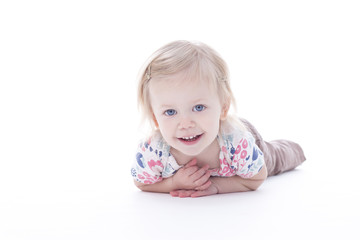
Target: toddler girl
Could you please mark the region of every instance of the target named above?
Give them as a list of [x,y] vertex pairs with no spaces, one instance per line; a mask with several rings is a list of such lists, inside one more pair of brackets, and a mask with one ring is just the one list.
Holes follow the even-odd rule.
[[229,84],[228,71],[226,64],[219,54],[205,44],[185,41],[176,41],[164,46],[154,53],[141,73],[138,89],[138,99],[144,118],[150,121],[153,131],[150,137],[139,144],[134,164],[131,170],[135,185],[143,191],[160,192],[169,193],[173,196],[184,197],[197,197],[221,193],[225,193],[256,190],[268,176],[274,175],[293,169],[305,160],[303,152],[299,145],[290,141],[284,140],[265,142],[253,126],[244,119],[240,119],[228,114],[230,106],[235,104],[235,100]]

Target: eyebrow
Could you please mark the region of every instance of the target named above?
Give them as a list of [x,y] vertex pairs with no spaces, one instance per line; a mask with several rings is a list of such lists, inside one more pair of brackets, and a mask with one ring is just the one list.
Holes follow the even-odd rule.
[[[206,101],[206,99],[202,98],[198,98],[200,99],[195,99],[197,100],[193,101],[193,104],[198,103],[204,101]],[[171,108],[174,106],[170,105],[164,104],[159,107],[161,108]]]
[[200,99],[197,99],[193,102],[194,104],[200,102],[206,101],[206,99],[202,98],[198,98]]
[[171,108],[173,106],[169,105],[161,105],[160,108]]

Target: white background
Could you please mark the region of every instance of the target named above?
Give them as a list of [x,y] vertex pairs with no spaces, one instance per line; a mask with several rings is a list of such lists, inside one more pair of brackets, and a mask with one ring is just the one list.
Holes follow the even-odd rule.
[[[236,238],[269,239],[302,239],[313,236],[359,239],[358,227],[360,221],[358,175],[360,164],[358,141],[359,131],[360,29],[359,1],[188,1],[0,1],[0,239],[125,239],[194,239]],[[136,106],[136,80],[139,69],[145,61],[156,49],[169,42],[178,39],[202,41],[216,49],[229,64],[232,86],[237,98],[239,115],[248,119],[254,124],[266,140],[286,137],[303,145],[308,160],[296,170],[267,180],[256,192],[227,194],[195,199],[178,199],[166,194],[143,193],[133,186],[130,169],[139,135],[139,116]]]

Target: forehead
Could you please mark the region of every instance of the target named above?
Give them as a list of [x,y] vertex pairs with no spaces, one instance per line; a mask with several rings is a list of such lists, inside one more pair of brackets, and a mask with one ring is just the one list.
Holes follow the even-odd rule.
[[156,79],[152,79],[149,84],[150,103],[154,106],[166,104],[169,105],[175,105],[181,103],[196,101],[198,99],[206,100],[210,101],[214,101],[218,100],[218,95],[216,90],[211,85],[207,79],[200,79],[184,78],[180,75],[176,75],[169,78]]

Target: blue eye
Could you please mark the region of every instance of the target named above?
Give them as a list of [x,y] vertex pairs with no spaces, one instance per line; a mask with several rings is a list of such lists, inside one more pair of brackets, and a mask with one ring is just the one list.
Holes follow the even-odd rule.
[[170,110],[167,110],[163,113],[167,116],[172,116],[176,114],[176,111],[173,109],[168,109]]
[[203,105],[197,105],[192,109],[196,112],[200,112],[203,111],[206,107]]

